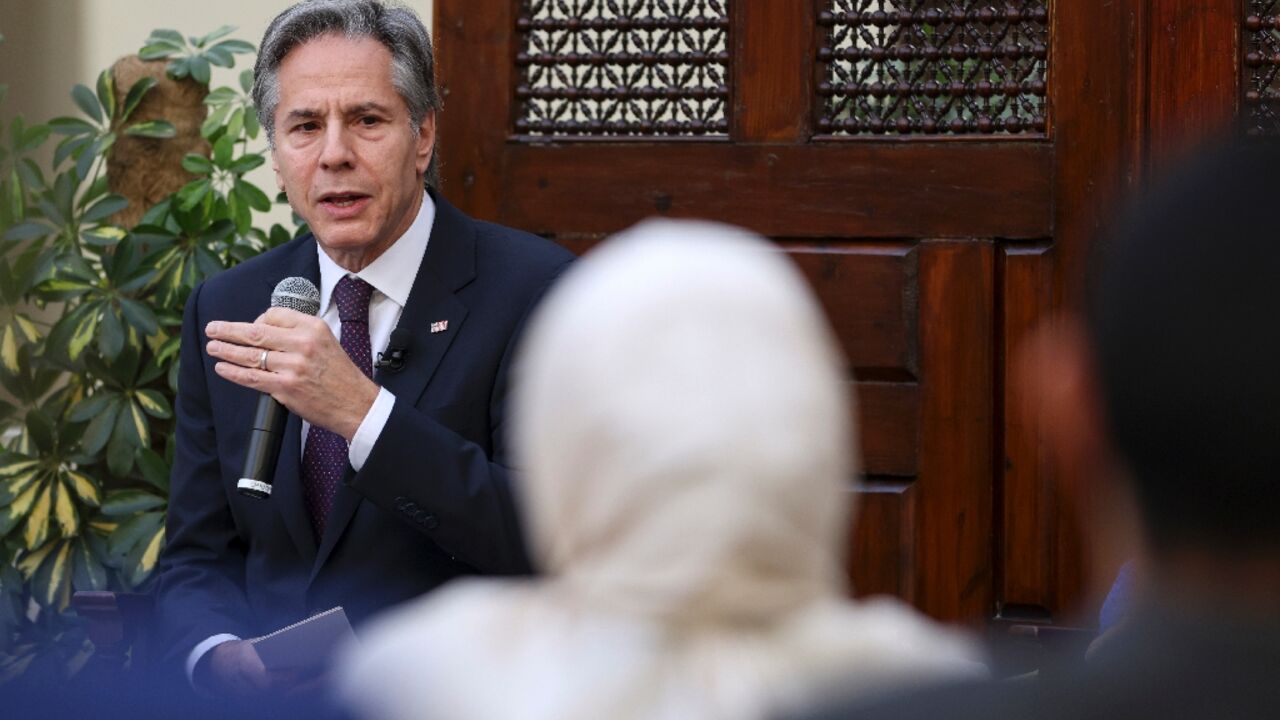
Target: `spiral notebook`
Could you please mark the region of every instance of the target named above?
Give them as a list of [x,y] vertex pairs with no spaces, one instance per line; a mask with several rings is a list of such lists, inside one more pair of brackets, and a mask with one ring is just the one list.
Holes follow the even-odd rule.
[[338,606],[263,636],[250,639],[266,669],[271,670],[293,670],[317,668],[327,665],[334,650],[341,644],[355,636],[343,609]]

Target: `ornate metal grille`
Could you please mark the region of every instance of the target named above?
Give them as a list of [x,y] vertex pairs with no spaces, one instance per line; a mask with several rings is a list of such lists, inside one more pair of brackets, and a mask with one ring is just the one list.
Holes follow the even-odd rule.
[[1246,16],[1244,26],[1244,97],[1247,116],[1247,132],[1253,135],[1280,135],[1280,115],[1277,111],[1280,100],[1280,81],[1276,78],[1280,72],[1280,0],[1248,0],[1245,8]]
[[729,128],[726,113],[728,95],[727,0],[523,0],[518,25],[523,47],[515,60],[522,75],[516,92],[518,104],[516,131],[520,135],[561,136],[726,136]]
[[1048,0],[834,0],[818,17],[826,35],[818,57],[827,67],[818,91],[823,103],[817,129],[824,134],[870,135],[889,134],[1043,134],[1046,129],[1046,83],[1048,59]]

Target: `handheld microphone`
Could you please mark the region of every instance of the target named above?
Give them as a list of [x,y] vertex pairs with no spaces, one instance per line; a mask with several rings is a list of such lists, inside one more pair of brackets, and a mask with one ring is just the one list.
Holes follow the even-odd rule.
[[377,361],[373,367],[392,373],[398,372],[403,369],[409,353],[411,342],[411,335],[408,329],[397,327],[392,332],[385,352],[379,352]]
[[[288,411],[268,393],[260,393],[250,433],[248,451],[237,487],[239,494],[262,499],[268,498],[272,491],[272,475],[279,452]],[[310,280],[300,277],[289,277],[280,281],[275,287],[271,296],[271,306],[288,308],[310,315],[316,315],[319,310],[319,291]]]

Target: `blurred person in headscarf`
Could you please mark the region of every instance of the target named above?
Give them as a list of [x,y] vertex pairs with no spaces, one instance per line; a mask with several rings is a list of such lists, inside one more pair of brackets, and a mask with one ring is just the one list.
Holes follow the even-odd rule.
[[518,489],[526,530],[543,577],[523,580],[462,580],[375,623],[347,659],[340,683],[357,713],[376,718],[623,720],[630,718],[760,718],[805,705],[837,684],[845,691],[873,691],[938,678],[985,673],[966,641],[893,600],[846,600],[842,557],[857,468],[846,379],[831,328],[799,273],[764,240],[730,227],[697,222],[648,221],[610,241],[578,263],[531,321],[514,398],[514,438],[525,477]]

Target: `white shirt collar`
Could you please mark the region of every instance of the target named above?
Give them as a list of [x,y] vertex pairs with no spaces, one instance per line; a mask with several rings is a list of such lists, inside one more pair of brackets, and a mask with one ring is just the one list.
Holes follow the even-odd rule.
[[[436,208],[430,195],[424,191],[422,204],[414,221],[408,230],[374,261],[355,275],[367,282],[401,308],[406,305],[427,247],[434,223]],[[320,274],[320,315],[324,315],[328,310],[334,288],[340,279],[350,273],[331,259],[317,243]]]

